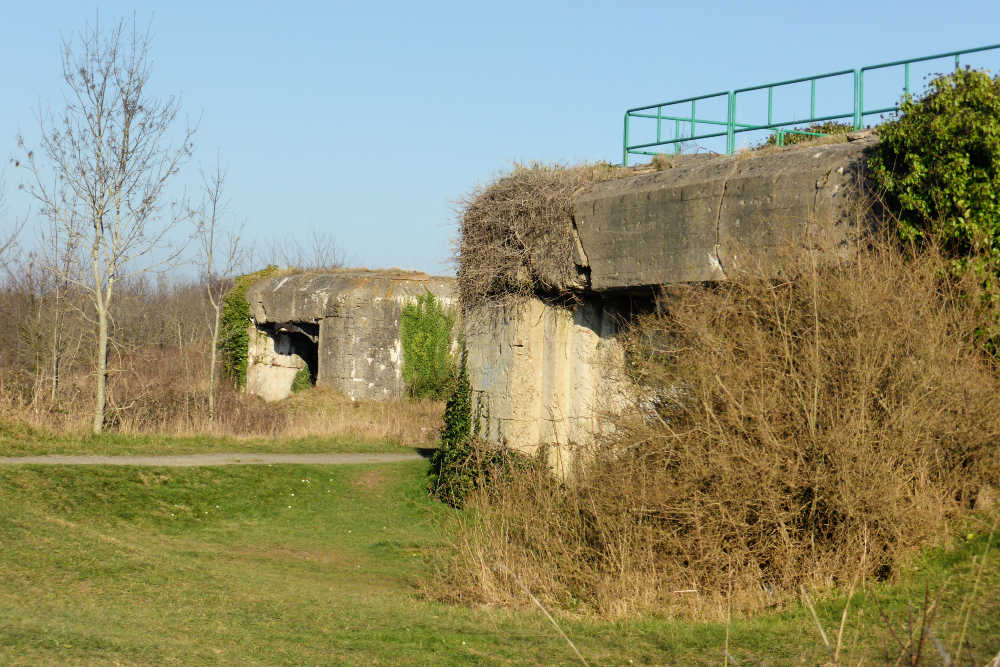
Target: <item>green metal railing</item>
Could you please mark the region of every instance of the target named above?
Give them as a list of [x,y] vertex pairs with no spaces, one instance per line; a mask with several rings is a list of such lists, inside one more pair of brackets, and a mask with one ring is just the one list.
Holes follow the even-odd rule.
[[[788,134],[822,136],[822,133],[800,129],[792,126],[849,119],[855,130],[863,128],[864,117],[898,111],[899,105],[870,109],[865,108],[865,73],[903,65],[903,96],[911,94],[910,69],[912,64],[946,58],[954,58],[955,69],[959,68],[961,55],[1000,49],[1000,44],[986,46],[861,67],[704,95],[628,109],[624,118],[623,164],[627,166],[629,155],[655,155],[659,153],[648,149],[659,146],[672,146],[675,153],[679,153],[682,143],[726,136],[726,153],[735,153],[737,135],[745,132],[771,130],[776,134],[776,141],[780,146]],[[774,90],[807,82],[810,84],[810,113],[808,118],[774,121]],[[817,81],[851,77],[853,84],[853,103],[851,108],[839,112],[817,116]],[[767,124],[737,121],[737,106],[740,96],[764,90],[768,93]],[[630,123],[632,119],[656,120],[656,141],[629,145]],[[724,100],[727,113],[726,119],[700,117],[698,113],[699,103]],[[682,112],[664,113],[664,109],[685,105]],[[688,131],[687,136],[681,136],[684,130]],[[670,133],[668,138],[664,138],[665,131]]]

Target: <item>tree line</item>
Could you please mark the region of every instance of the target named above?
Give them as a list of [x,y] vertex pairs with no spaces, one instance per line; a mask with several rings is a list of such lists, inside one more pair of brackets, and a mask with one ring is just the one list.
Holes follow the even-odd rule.
[[[21,215],[0,239],[0,262],[6,268],[0,295],[0,310],[9,324],[0,334],[0,392],[10,406],[78,404],[81,395],[91,395],[91,431],[100,433],[122,406],[108,388],[144,350],[183,351],[176,359],[189,366],[187,376],[204,378],[208,421],[215,419],[221,302],[234,277],[256,265],[273,263],[308,269],[340,265],[344,259],[331,236],[316,232],[304,243],[286,235],[257,252],[246,242],[243,224],[236,221],[226,190],[226,172],[220,155],[211,169],[201,169],[200,191],[192,198],[178,195],[178,175],[192,167],[196,127],[178,127],[179,101],[177,97],[157,98],[151,93],[150,31],[132,21],[120,20],[107,29],[96,23],[62,43],[63,105],[38,113],[38,139],[17,136],[17,155],[11,160],[21,187],[32,200],[33,216]],[[187,279],[170,280],[183,266],[194,267]],[[3,205],[0,183],[0,215],[12,217]]]

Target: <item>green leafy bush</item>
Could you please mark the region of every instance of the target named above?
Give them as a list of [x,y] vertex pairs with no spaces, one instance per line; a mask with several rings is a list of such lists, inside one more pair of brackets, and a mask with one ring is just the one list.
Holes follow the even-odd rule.
[[455,374],[455,362],[451,352],[452,334],[455,318],[429,290],[414,302],[407,304],[402,310],[400,328],[403,355],[402,364],[402,374],[408,394],[413,398],[424,398],[443,399],[450,393]]
[[1000,77],[991,77],[983,71],[965,69],[935,78],[930,82],[928,93],[919,99],[905,98],[902,103],[899,117],[883,125],[879,131],[881,141],[873,150],[869,163],[874,181],[884,193],[886,207],[898,220],[897,231],[904,241],[935,244],[953,260],[953,273],[975,270],[982,282],[981,298],[987,310],[983,324],[976,329],[978,337],[988,351],[996,354],[1000,345],[1000,203]]
[[313,386],[312,376],[309,367],[305,366],[298,371],[294,377],[291,387],[291,392],[296,393],[305,390]]
[[219,344],[223,373],[234,381],[240,389],[246,386],[247,360],[249,339],[247,330],[251,323],[249,305],[245,298],[246,290],[257,281],[272,275],[279,269],[275,266],[271,265],[261,270],[240,276],[235,280],[234,285],[223,298]]
[[884,192],[889,210],[898,215],[900,236],[905,240],[934,240],[946,253],[958,258],[981,252],[997,253],[1000,249],[1000,78],[992,78],[985,72],[966,69],[932,79],[927,95],[919,99],[904,98],[899,117],[883,125],[879,131],[880,141],[869,159],[873,177]]

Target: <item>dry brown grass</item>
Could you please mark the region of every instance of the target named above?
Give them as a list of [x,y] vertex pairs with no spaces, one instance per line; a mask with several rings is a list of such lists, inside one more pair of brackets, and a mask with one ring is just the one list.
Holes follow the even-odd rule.
[[297,394],[282,402],[282,407],[290,422],[282,434],[289,437],[304,437],[313,435],[332,434],[369,441],[394,441],[405,445],[420,446],[436,444],[445,404],[439,401],[398,399],[390,401],[377,401],[373,400],[355,401],[328,388],[320,386]]
[[[138,348],[116,356],[109,391],[108,428],[122,433],[174,435],[210,434],[239,437],[302,438],[320,436],[374,442],[397,442],[402,445],[421,446],[435,444],[444,404],[432,401],[354,401],[325,387],[315,387],[273,404],[240,392],[227,382],[218,382],[216,401],[217,417],[213,424],[208,418],[206,369],[209,355],[199,347],[180,348],[151,346]],[[0,419],[59,432],[88,432],[92,407],[92,378],[83,372],[65,379],[57,402],[49,401],[45,392],[33,394],[0,387]]]
[[787,280],[775,281],[748,274],[716,287],[688,286],[674,289],[663,298],[669,314],[642,319],[631,337],[633,371],[644,387],[636,411],[616,421],[617,437],[595,449],[570,480],[557,485],[547,474],[525,467],[506,484],[480,490],[469,502],[472,511],[463,517],[444,596],[468,602],[514,603],[522,597],[514,576],[546,603],[613,616],[644,610],[724,617],[722,609],[749,610],[793,600],[802,585],[824,589],[849,585],[857,573],[876,578],[892,577],[909,551],[945,537],[950,521],[972,508],[978,495],[1000,483],[1000,382],[992,360],[981,352],[972,333],[983,318],[974,277],[945,280],[947,261],[933,251],[912,254],[881,242],[847,263],[819,266],[809,253]]
[[517,165],[511,173],[473,192],[461,203],[458,282],[460,300],[466,308],[487,299],[494,300],[531,294],[536,292],[561,293],[581,285],[574,257],[574,238],[572,230],[572,199],[591,184],[632,174],[632,170],[605,164],[583,165],[572,167],[535,164],[530,166]]

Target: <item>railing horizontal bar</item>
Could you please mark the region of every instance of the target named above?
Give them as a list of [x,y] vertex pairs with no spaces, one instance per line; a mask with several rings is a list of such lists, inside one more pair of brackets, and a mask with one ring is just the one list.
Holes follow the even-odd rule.
[[652,146],[663,145],[671,145],[676,143],[680,143],[724,136],[726,136],[728,132],[722,132],[718,133],[713,133],[675,139],[668,139],[658,142],[654,142],[632,145],[626,147],[627,152],[631,152],[635,149],[647,148]]
[[737,124],[736,127],[744,128],[737,131],[761,130],[781,128],[793,125],[800,125],[806,123],[810,124],[823,121],[834,120],[854,117],[854,111],[845,113],[819,117],[812,119],[796,120],[784,122],[757,125],[755,124]]
[[900,110],[898,106],[892,106],[878,109],[868,110],[864,110],[861,112],[861,116],[892,112]]
[[791,134],[820,137],[831,136],[824,133],[804,131],[805,130],[791,129],[781,131],[785,134]]
[[678,104],[724,96],[728,96],[729,92],[727,91],[717,93],[709,94],[694,97],[690,97],[662,103],[627,109],[626,113],[631,114],[637,111],[641,111]]
[[850,69],[840,71],[794,79],[738,89],[734,90],[734,94],[759,90],[775,87],[816,80],[841,76],[848,74],[853,74],[854,70]]
[[[729,123],[726,121],[703,119],[693,119],[694,124],[704,124],[722,126],[728,127]],[[659,116],[659,119],[664,120],[680,121],[689,123],[693,120],[688,116],[679,117],[677,116]],[[657,119],[657,116],[649,114],[632,114],[630,118],[636,118]],[[737,123],[733,124],[737,127],[759,127],[750,123]],[[793,124],[809,121],[791,121],[785,124]],[[853,117],[853,112],[847,115]],[[825,118],[817,120],[825,120]]]
[[927,56],[901,60],[874,65],[863,66],[860,71],[869,71],[878,69],[939,59],[944,58],[996,49],[1000,49],[1000,44],[991,45],[962,50],[943,53]]
[[[727,121],[694,118],[693,121],[696,124],[706,124],[727,126],[728,125]],[[660,115],[659,119],[664,120],[689,122],[693,122],[691,116],[672,116]],[[652,114],[631,114],[630,118],[636,118],[657,119],[658,117]]]

